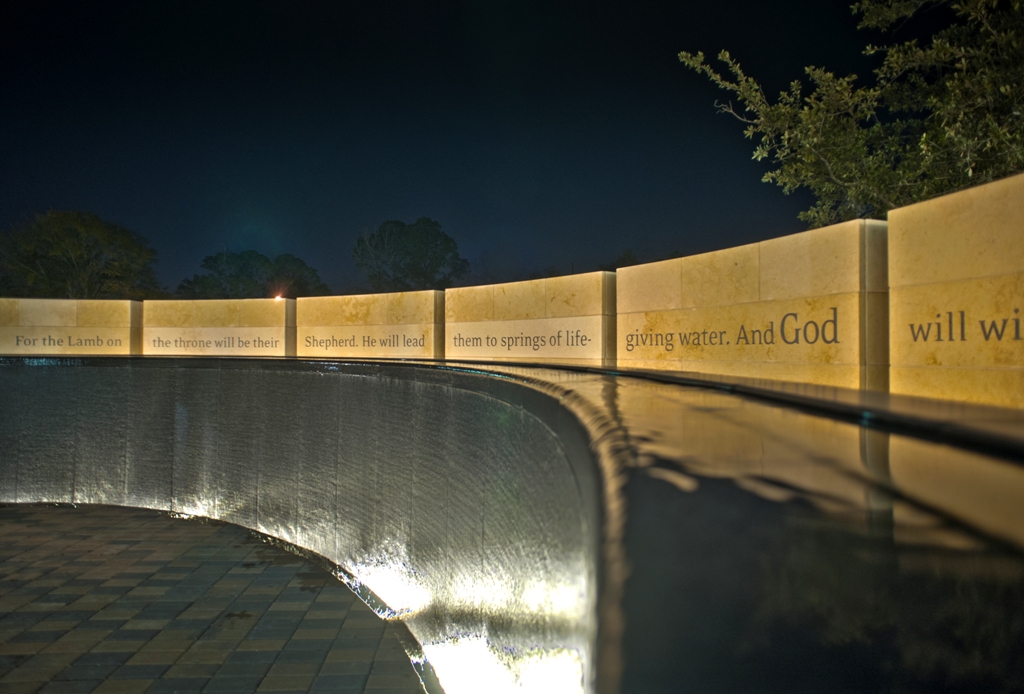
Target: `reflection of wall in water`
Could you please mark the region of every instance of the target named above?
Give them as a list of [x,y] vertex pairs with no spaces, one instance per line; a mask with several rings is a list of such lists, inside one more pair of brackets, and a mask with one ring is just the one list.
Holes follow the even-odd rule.
[[764,551],[760,601],[742,644],[744,651],[770,653],[780,638],[799,638],[820,644],[822,659],[853,657],[840,654],[870,654],[865,663],[878,672],[863,672],[865,678],[875,677],[897,691],[1018,691],[1024,684],[1020,655],[1024,650],[1024,558],[978,544],[973,548],[949,548],[922,543],[909,544],[888,542],[855,524],[843,529],[816,521],[813,516],[792,508],[783,534]]

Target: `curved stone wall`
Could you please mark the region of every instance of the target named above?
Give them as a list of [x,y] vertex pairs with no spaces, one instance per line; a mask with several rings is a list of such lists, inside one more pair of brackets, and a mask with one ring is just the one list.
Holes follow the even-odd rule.
[[[250,528],[320,554],[344,570],[354,588],[404,620],[419,641],[449,694],[470,690],[481,675],[496,684],[557,676],[579,691],[594,691],[601,511],[599,478],[586,432],[567,410],[549,396],[490,375],[396,364],[327,364],[271,360],[99,358],[0,358],[0,501],[110,504],[151,508],[218,519]],[[476,649],[480,671],[466,670],[466,654]]]

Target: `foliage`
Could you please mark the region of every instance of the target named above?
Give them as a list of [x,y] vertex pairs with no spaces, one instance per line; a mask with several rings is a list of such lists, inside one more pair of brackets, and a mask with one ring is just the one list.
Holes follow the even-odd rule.
[[742,108],[718,102],[719,111],[732,114],[747,124],[745,136],[758,139],[754,160],[770,160],[776,167],[762,179],[780,185],[786,194],[805,186],[817,197],[817,203],[799,216],[814,227],[859,217],[884,215],[888,210],[1024,170],[1024,0],[862,0],[851,7],[861,17],[860,28],[885,30],[905,21],[928,6],[949,5],[955,19],[921,46],[916,39],[887,46],[868,45],[864,54],[884,57],[873,84],[859,87],[856,75],[841,77],[818,67],[805,68],[814,89],[807,95],[797,80],[772,103],[756,80],[746,75],[729,53],[723,50],[718,57],[727,67],[732,80],[713,70],[701,53],[679,53],[679,60],[735,96]]
[[87,299],[140,299],[157,297],[163,295],[154,273],[157,254],[138,233],[103,220],[93,214],[73,211],[50,211],[15,227],[0,237],[0,295],[18,297]]
[[273,270],[268,286],[268,295],[292,298],[303,296],[319,296],[331,294],[329,287],[320,278],[318,272],[299,258],[291,254],[283,254],[276,257],[273,262]]
[[205,257],[200,266],[209,272],[182,281],[177,290],[177,296],[190,299],[226,299],[313,296],[329,294],[329,289],[319,276],[316,270],[294,255],[284,254],[272,259],[253,250],[240,253],[224,252]]
[[386,221],[376,231],[364,233],[357,241],[353,250],[353,260],[357,268],[365,272],[373,291],[403,291],[447,288],[469,271],[469,262],[459,255],[456,241],[442,230],[439,223],[424,217],[409,225],[399,221]]

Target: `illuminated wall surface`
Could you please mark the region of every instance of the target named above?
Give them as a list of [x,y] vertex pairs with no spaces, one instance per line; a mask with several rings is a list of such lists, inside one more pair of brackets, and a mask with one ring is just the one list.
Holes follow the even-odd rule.
[[295,356],[295,299],[272,299],[212,300],[165,300],[144,302],[142,322],[142,346],[144,355],[179,356],[247,356],[274,357]]
[[887,386],[887,340],[886,225],[882,221],[859,220],[727,250],[618,270],[618,365],[626,367],[684,370],[744,377],[776,379],[884,391]]
[[141,354],[141,324],[142,302],[132,301],[20,299],[0,298],[0,354],[105,355]]
[[[1024,466],[1024,415],[1018,411],[898,398],[880,403],[875,393],[789,386],[756,397],[629,377],[535,367],[279,360],[6,357],[0,363],[0,502],[94,503],[146,507],[220,519],[273,536],[325,556],[379,613],[405,622],[447,694],[538,692],[564,694],[667,694],[681,690],[754,692],[1011,691],[1024,679]],[[893,421],[892,427],[867,429],[838,417],[838,406],[852,420]]]
[[596,272],[584,274],[494,285],[460,288],[446,290],[446,357],[453,359],[575,364],[598,366],[615,366],[615,273]]
[[120,302],[0,299],[0,354],[141,354],[168,356],[236,356],[435,359],[556,364],[663,370],[813,384],[1024,408],[1024,331],[1021,326],[1024,297],[1024,174],[889,212],[889,221],[857,220],[735,248],[603,272],[437,291],[282,299]]
[[300,298],[296,300],[297,355],[301,357],[441,358],[444,354],[444,291],[419,291],[384,294]]
[[890,212],[891,374],[893,392],[1019,407],[1024,406],[1024,331],[1020,328],[1024,303],[1024,174]]

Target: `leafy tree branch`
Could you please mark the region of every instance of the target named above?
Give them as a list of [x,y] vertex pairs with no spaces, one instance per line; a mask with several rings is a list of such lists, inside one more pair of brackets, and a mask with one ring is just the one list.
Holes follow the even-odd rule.
[[0,237],[0,295],[18,297],[87,299],[134,299],[157,298],[164,294],[155,277],[156,252],[138,233],[103,220],[93,214],[68,211],[49,211],[13,228]]
[[860,85],[856,74],[843,77],[814,66],[805,69],[810,91],[797,79],[772,102],[758,81],[748,75],[726,50],[717,55],[726,68],[725,75],[713,68],[702,53],[679,53],[680,61],[729,93],[738,103],[715,103],[719,111],[737,117],[745,126],[744,135],[756,142],[753,159],[773,164],[762,180],[779,185],[786,194],[803,187],[811,190],[818,202],[799,217],[815,227],[864,216],[882,217],[889,209],[1024,171],[1024,0],[861,0],[852,7],[862,29],[888,30],[928,7],[947,5],[955,19],[922,46],[916,39],[887,46],[869,45],[863,52],[883,58],[871,84]]

